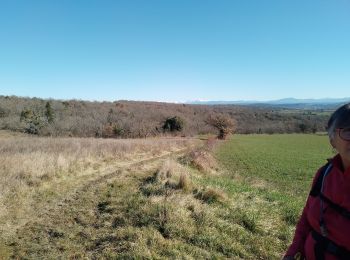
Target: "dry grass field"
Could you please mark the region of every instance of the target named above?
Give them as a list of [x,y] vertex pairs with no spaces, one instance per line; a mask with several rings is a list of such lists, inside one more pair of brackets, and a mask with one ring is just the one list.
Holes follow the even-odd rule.
[[146,160],[156,159],[167,154],[186,149],[196,144],[196,140],[175,138],[140,139],[126,140],[83,138],[49,138],[35,137],[1,131],[0,136],[0,231],[2,240],[6,240],[14,234],[16,230],[31,220],[35,219],[42,209],[63,199],[76,190],[85,185],[101,178],[105,175],[115,173],[118,169],[125,168],[132,164]]

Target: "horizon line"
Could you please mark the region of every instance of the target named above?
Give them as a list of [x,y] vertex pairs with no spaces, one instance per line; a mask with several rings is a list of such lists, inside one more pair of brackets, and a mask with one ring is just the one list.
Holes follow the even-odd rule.
[[227,99],[223,100],[217,99],[196,99],[183,101],[183,100],[179,101],[171,100],[146,100],[132,99],[124,98],[112,100],[100,99],[85,99],[77,97],[67,98],[44,97],[32,96],[19,96],[14,94],[10,95],[0,94],[0,96],[5,97],[27,98],[34,99],[53,100],[62,101],[70,101],[74,100],[78,101],[97,102],[111,102],[111,103],[120,101],[139,102],[150,102],[167,103],[182,104],[199,103],[218,102],[223,103],[227,102],[246,103],[266,103],[287,100],[297,100],[302,101],[311,100],[315,101],[324,100],[350,100],[350,96],[348,97],[333,97],[311,98],[302,98],[288,97],[272,99],[233,99],[231,100]]

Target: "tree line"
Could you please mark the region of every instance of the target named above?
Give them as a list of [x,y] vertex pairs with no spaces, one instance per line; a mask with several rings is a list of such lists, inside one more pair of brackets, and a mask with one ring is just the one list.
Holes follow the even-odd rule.
[[156,102],[117,101],[111,102],[97,102],[77,100],[60,100],[33,98],[25,98],[13,96],[0,96],[0,129],[5,129],[43,136],[65,136],[88,137],[127,138],[149,137],[169,134],[185,136],[192,136],[200,134],[218,133],[223,138],[230,132],[249,134],[250,133],[308,133],[320,131],[325,131],[325,127],[330,111],[295,110],[269,107],[257,107],[230,105],[199,105],[175,104]]

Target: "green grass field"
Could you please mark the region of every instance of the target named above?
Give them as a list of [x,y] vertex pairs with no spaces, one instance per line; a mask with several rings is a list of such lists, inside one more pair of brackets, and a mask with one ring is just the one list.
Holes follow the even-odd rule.
[[[287,135],[236,135],[229,141],[221,146],[216,150],[215,155],[222,172],[220,176],[209,176],[196,178],[197,182],[204,186],[214,187],[226,193],[229,198],[227,204],[223,203],[216,210],[218,218],[218,222],[226,218],[232,219],[231,226],[237,223],[243,226],[248,233],[242,232],[243,239],[232,238],[233,241],[238,240],[244,250],[242,249],[240,257],[252,259],[279,259],[291,240],[295,227],[309,191],[313,176],[319,167],[326,163],[326,159],[333,156],[332,151],[328,142],[328,137],[324,135],[294,134]],[[221,211],[226,213],[221,215]],[[226,233],[225,228],[222,233]]]
[[286,135],[237,135],[232,138],[230,142],[220,148],[216,154],[221,165],[226,168],[230,175],[237,174],[249,183],[255,180],[260,180],[267,184],[269,190],[273,190],[299,197],[303,197],[307,194],[310,183],[317,169],[321,166],[326,163],[326,159],[332,156],[332,152],[326,136],[306,134],[290,134]]
[[[227,143],[219,147],[216,153],[217,160],[226,172],[221,178],[210,178],[205,181],[225,190],[234,199],[246,194],[242,202],[246,211],[253,211],[256,215],[256,223],[262,230],[262,240],[265,234],[270,238],[274,237],[273,243],[277,245],[282,242],[281,248],[271,249],[278,251],[284,248],[290,241],[297,221],[308,194],[313,177],[318,168],[326,163],[326,159],[332,157],[333,154],[326,135],[291,134],[287,135],[236,135]],[[268,221],[272,225],[270,234],[267,228],[269,227]],[[251,198],[252,203],[248,202]]]
[[[314,173],[332,153],[326,136],[295,134],[291,135],[236,135],[226,142],[220,143],[211,152],[218,164],[208,168],[210,157],[207,150],[198,158],[196,165],[186,158],[175,156],[169,160],[159,160],[152,163],[124,169],[112,178],[97,182],[78,191],[75,195],[56,206],[40,213],[39,217],[29,222],[17,231],[15,236],[6,240],[5,247],[0,250],[15,259],[142,259],[280,259],[292,239],[294,228],[306,199]],[[207,166],[200,170],[194,166],[202,163]]]

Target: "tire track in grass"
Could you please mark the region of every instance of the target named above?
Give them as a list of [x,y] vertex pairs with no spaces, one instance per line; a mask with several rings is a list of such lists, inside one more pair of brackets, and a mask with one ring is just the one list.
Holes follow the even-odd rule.
[[192,148],[185,148],[174,152],[170,152],[166,154],[145,159],[144,159],[140,161],[130,163],[120,166],[116,169],[115,169],[111,172],[101,175],[97,178],[91,180],[77,190],[75,192],[72,196],[78,195],[87,191],[92,187],[103,183],[112,180],[117,177],[120,177],[123,172],[124,171],[130,169],[128,168],[133,168],[142,166],[169,158],[182,155],[189,151]]
[[[36,207],[37,213],[29,219],[21,221],[21,223],[14,227],[11,231],[5,238],[8,241],[12,240],[11,237],[15,236],[16,233],[30,222],[40,222],[49,216],[59,208],[60,209],[70,207],[72,203],[82,197],[93,188],[104,183],[106,183],[117,178],[122,178],[123,176],[128,174],[128,170],[158,162],[174,157],[179,157],[194,148],[192,147],[187,147],[176,151],[168,152],[164,154],[147,158],[134,162],[122,163],[118,162],[117,164],[108,166],[102,170],[97,170],[88,175],[83,175],[74,180],[74,183],[79,183],[80,185],[63,194],[59,194],[48,202],[44,200],[37,203]],[[61,185],[64,181],[52,184],[55,185]],[[46,190],[46,192],[50,190],[50,185]]]

